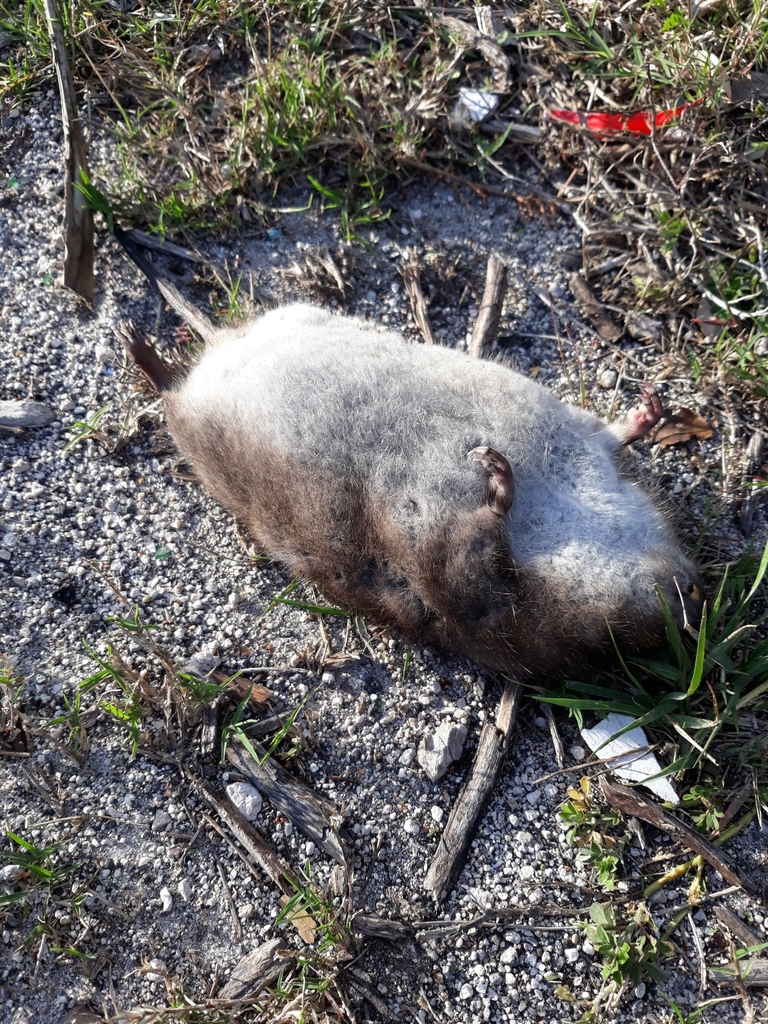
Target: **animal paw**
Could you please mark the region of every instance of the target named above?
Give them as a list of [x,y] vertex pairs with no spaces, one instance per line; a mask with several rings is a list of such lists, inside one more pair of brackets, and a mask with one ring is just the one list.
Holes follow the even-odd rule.
[[643,407],[631,410],[620,426],[620,438],[624,445],[630,444],[647,434],[662,417],[664,410],[658,394],[654,387],[650,385],[642,385],[641,392]]
[[514,497],[514,482],[511,468],[506,458],[490,447],[478,447],[469,452],[469,457],[483,467],[487,474],[486,487],[486,496],[487,504],[496,515],[505,516],[512,504]]

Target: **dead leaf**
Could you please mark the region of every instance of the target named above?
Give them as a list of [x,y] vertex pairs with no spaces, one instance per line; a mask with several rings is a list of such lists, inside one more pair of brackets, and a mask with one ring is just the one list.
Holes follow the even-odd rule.
[[340,669],[352,667],[361,663],[363,659],[359,653],[355,652],[345,652],[341,651],[330,655],[324,660],[323,669]]
[[675,413],[666,415],[661,423],[650,433],[650,438],[653,443],[658,443],[661,448],[677,444],[683,444],[693,439],[706,440],[712,436],[714,429],[705,419],[686,407]]
[[[313,944],[315,940],[317,928],[317,924],[304,908],[298,907],[288,914],[286,919],[296,928],[302,940],[309,945]],[[288,895],[281,898],[281,904],[283,907],[287,905],[289,901]]]

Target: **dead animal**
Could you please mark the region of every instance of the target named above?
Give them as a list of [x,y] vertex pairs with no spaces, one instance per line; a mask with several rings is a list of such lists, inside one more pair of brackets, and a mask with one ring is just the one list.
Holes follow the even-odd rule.
[[652,389],[643,389],[643,406],[609,427],[589,413],[556,400],[543,387],[497,363],[481,361],[445,348],[406,343],[401,337],[362,320],[344,317],[304,304],[275,309],[237,329],[219,329],[189,303],[134,249],[130,255],[206,342],[204,355],[185,379],[179,381],[130,324],[118,329],[130,354],[163,396],[171,435],[210,493],[243,523],[261,549],[298,575],[316,583],[327,597],[377,623],[396,627],[406,638],[443,646],[492,669],[526,673],[552,670],[611,648],[612,636],[622,650],[641,650],[663,640],[664,622],[657,587],[679,623],[697,621],[701,602],[696,568],[682,553],[658,507],[622,470],[621,448],[645,434],[661,417],[661,403]]

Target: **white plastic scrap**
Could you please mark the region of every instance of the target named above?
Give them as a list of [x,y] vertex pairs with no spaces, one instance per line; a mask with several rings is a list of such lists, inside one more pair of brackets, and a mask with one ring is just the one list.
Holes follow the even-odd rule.
[[460,100],[467,110],[472,121],[479,122],[494,112],[499,105],[499,95],[497,94],[465,87],[459,89]]
[[649,752],[637,753],[650,745],[642,727],[636,727],[613,739],[610,737],[637,720],[629,716],[612,713],[593,728],[580,730],[582,736],[592,751],[602,759],[610,760],[611,770],[619,777],[644,785],[665,802],[679,805],[679,798],[670,781],[665,778],[655,778],[663,769],[654,755]]

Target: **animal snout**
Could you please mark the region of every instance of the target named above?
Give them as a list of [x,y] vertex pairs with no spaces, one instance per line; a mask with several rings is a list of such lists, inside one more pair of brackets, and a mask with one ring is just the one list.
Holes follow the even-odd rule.
[[698,627],[701,617],[704,600],[700,580],[693,564],[686,566],[677,567],[661,587],[663,593],[676,624],[682,629],[687,626]]

